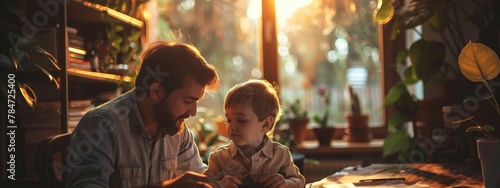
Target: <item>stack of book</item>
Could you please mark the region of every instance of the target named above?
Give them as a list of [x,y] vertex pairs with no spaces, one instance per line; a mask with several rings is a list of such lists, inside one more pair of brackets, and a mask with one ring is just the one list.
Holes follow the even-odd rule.
[[89,71],[91,70],[91,66],[90,61],[89,61],[85,59],[86,53],[84,45],[84,40],[83,36],[79,35],[78,34],[78,30],[75,28],[69,27],[67,28],[68,38],[69,42],[68,40],[69,45],[68,49],[69,53],[69,59],[68,68],[75,69],[83,70],[87,70]]

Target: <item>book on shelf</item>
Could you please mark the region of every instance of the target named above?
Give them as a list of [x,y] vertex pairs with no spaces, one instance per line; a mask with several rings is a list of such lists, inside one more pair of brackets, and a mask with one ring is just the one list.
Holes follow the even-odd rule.
[[79,59],[72,58],[70,57],[69,59],[68,68],[82,70],[91,71],[91,66],[90,61],[83,60]]
[[77,35],[78,31],[76,28],[72,27],[68,27],[70,26],[66,27],[66,32],[67,30],[68,35]]

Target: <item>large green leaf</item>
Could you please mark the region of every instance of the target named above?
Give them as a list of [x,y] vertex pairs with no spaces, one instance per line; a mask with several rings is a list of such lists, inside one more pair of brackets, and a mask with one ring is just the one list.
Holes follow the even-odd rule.
[[391,132],[397,130],[399,125],[403,123],[407,122],[411,119],[411,115],[408,113],[401,111],[395,111],[391,117],[389,118],[388,125],[388,130]]
[[417,83],[419,81],[418,77],[415,73],[414,68],[414,66],[410,66],[405,70],[403,74],[403,78],[402,82],[406,85],[411,85]]
[[414,73],[416,76],[416,78],[421,80],[425,83],[434,77],[438,73],[444,62],[445,54],[445,46],[443,43],[434,41],[429,41],[422,39],[412,44],[409,51],[409,55],[412,63],[414,67]]
[[412,148],[412,139],[404,129],[399,129],[395,131],[388,134],[388,135],[384,140],[382,157],[392,156],[393,155],[405,153]]
[[476,82],[480,82],[484,80],[490,80],[496,77],[500,72],[500,61],[497,55],[492,49],[487,46],[480,43],[474,43],[470,41],[462,50],[459,56],[458,61],[459,66],[460,70],[465,77],[470,80]]

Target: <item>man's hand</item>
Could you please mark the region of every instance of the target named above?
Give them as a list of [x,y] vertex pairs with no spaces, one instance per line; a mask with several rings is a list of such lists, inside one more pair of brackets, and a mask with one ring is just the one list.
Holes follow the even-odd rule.
[[204,175],[192,172],[186,172],[186,173],[174,179],[163,182],[162,187],[163,188],[215,188],[223,188],[223,186],[221,185],[216,181]]
[[263,187],[270,188],[283,188],[287,186],[287,184],[286,180],[281,174],[277,173],[276,173],[266,176],[265,176],[259,179],[259,183],[260,183],[265,186]]
[[228,175],[226,175],[219,183],[225,188],[238,188],[238,186],[242,184],[242,181],[236,177]]

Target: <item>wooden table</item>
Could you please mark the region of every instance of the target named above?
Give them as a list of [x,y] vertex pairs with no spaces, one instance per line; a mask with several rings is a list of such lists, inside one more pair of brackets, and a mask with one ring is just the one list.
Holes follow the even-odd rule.
[[[461,188],[468,187],[484,187],[481,172],[471,170],[468,166],[460,164],[377,164],[373,164],[365,167],[348,167],[319,181],[311,183],[306,185],[306,188],[337,187],[375,186],[378,187],[395,187],[399,186],[412,187],[430,187],[434,188],[449,187]],[[365,179],[370,179],[389,178],[404,178],[405,180],[380,181],[368,183],[359,183],[360,180]]]

